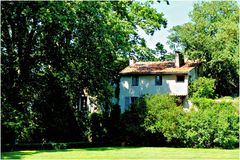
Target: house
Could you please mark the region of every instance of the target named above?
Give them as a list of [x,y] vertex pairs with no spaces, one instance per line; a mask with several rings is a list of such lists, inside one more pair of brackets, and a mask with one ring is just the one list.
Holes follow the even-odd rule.
[[[77,111],[89,112],[92,113],[97,112],[102,110],[103,112],[104,107],[99,104],[99,100],[97,96],[93,96],[89,95],[86,89],[84,89],[82,94],[79,94],[78,100],[76,105],[75,107]],[[117,98],[115,97],[111,97],[111,103],[113,104],[117,104]],[[116,86],[113,85],[113,88],[116,89]],[[105,104],[106,106],[106,103]]]
[[87,89],[85,89],[82,94],[79,95],[78,101],[76,107],[77,110],[79,111],[92,112],[90,113],[97,112],[98,107],[96,106],[98,106],[97,103],[97,97],[93,97],[89,95],[88,94],[86,90]]
[[129,106],[132,103],[138,98],[146,94],[152,94],[159,93],[168,94],[180,97],[184,106],[185,107],[189,107],[189,102],[187,98],[188,96],[188,89],[189,83],[197,78],[199,70],[198,65],[201,63],[192,61],[184,61],[184,57],[178,52],[176,52],[176,56],[175,61],[153,62],[138,62],[134,63],[131,59],[129,66],[124,69],[120,72],[121,77],[120,82],[120,91],[119,104],[123,113]]

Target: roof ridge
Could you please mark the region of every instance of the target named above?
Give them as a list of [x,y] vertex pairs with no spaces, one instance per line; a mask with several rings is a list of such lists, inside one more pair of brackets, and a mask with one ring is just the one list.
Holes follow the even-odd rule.
[[149,61],[147,62],[136,62],[133,64],[132,64],[134,67],[134,64],[138,64],[136,65],[143,64],[147,64],[145,65],[150,64],[165,64],[174,63],[175,65],[175,62],[173,61]]
[[137,62],[123,69],[120,73],[121,74],[155,74],[159,73],[172,74],[176,74],[183,73],[185,74],[192,70],[192,69],[198,65],[198,63],[190,61],[188,61],[182,66],[178,68],[176,66],[174,61],[149,61],[147,62]]

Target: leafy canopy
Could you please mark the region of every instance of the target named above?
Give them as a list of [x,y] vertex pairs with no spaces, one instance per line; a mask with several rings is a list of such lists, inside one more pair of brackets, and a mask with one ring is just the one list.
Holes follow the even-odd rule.
[[239,8],[236,1],[213,1],[211,2],[201,2],[194,4],[194,7],[192,11],[189,15],[191,19],[191,22],[178,26],[174,26],[171,30],[171,35],[167,38],[169,38],[169,43],[172,48],[176,50],[181,50],[191,59],[195,60],[197,59],[203,61],[204,76],[209,77],[216,79],[216,92],[221,95],[230,95],[238,93],[238,89],[239,85],[238,83],[239,69],[238,59],[239,54],[238,43],[239,27],[238,29],[239,21]]
[[[134,54],[141,59],[147,59],[153,57],[146,46],[144,39],[140,38],[136,31],[138,25],[148,34],[152,34],[157,30],[166,26],[166,19],[151,6],[153,2],[110,1],[106,2],[100,1],[95,2],[83,1],[36,1],[34,2],[6,1],[1,3],[1,43],[2,95],[4,102],[2,106],[2,110],[4,130],[3,129],[4,140],[17,138],[30,141],[32,140],[30,134],[34,134],[34,130],[37,129],[39,134],[35,136],[35,140],[40,141],[42,137],[55,140],[68,140],[77,139],[83,135],[83,130],[79,129],[79,124],[81,124],[76,117],[76,106],[78,106],[79,97],[87,93],[92,96],[97,96],[99,103],[108,102],[113,93],[111,85],[117,81],[118,77],[117,73],[126,65],[126,58],[130,55]],[[24,122],[24,128],[20,128],[14,124],[17,120]],[[10,110],[12,117],[7,116]],[[10,136],[10,131],[14,136]],[[19,132],[24,132],[24,134],[19,134]],[[144,51],[139,52],[140,48]]]

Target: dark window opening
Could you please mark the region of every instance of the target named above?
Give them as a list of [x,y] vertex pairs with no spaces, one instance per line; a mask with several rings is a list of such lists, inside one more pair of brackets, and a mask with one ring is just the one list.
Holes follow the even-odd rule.
[[131,97],[131,103],[134,103],[138,98],[139,97]]
[[132,76],[132,86],[138,86],[139,81],[139,77],[138,76],[134,76],[133,78]]
[[155,85],[162,85],[162,76],[160,75],[156,76],[155,77]]
[[181,75],[177,76],[176,82],[184,82],[185,76],[184,75]]
[[86,111],[87,109],[87,97],[81,97],[81,106],[80,107],[82,111]]

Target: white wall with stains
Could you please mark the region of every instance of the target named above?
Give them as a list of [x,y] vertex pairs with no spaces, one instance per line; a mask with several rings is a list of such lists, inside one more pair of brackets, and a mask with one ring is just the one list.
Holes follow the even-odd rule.
[[192,80],[196,79],[197,77],[195,69],[192,69],[188,74],[184,75],[184,82],[178,82],[176,81],[177,75],[162,75],[162,85],[155,85],[155,75],[151,75],[139,76],[139,82],[138,86],[132,86],[132,76],[122,76],[120,82],[120,91],[119,104],[121,108],[122,113],[127,107],[125,104],[125,97],[139,97],[146,94],[151,94],[160,93],[165,94],[187,96],[188,94],[188,88],[189,78]]

